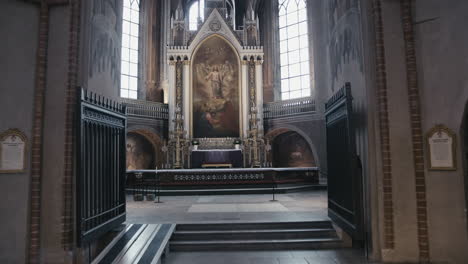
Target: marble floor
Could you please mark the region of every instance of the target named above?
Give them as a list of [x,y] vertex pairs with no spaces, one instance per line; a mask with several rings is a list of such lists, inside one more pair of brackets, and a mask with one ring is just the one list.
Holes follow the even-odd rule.
[[326,191],[309,191],[303,192],[284,194],[279,194],[275,196],[276,201],[271,202],[273,196],[268,194],[252,195],[230,195],[196,196],[161,196],[162,203],[157,203],[150,201],[134,202],[132,196],[127,196],[127,223],[143,223],[147,224],[166,223],[186,223],[209,222],[249,222],[292,221],[310,221],[327,219],[327,195]]
[[[308,191],[302,192],[276,195],[276,201],[272,201],[272,195],[237,195],[191,196],[161,196],[162,203],[155,203],[151,201],[135,202],[131,196],[127,196],[127,223],[151,224],[164,223],[241,222],[305,221],[327,220],[327,191]],[[302,250],[272,251],[185,252],[171,252],[163,262],[165,264],[254,264],[353,264],[376,263],[366,260],[363,250],[349,249],[340,249],[338,250]]]

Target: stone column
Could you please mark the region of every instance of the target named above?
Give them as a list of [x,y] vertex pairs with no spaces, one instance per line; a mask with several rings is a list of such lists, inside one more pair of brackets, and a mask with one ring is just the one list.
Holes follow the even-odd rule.
[[278,28],[279,24],[278,17],[278,6],[277,1],[266,1],[263,7],[265,11],[261,16],[260,32],[262,36],[262,44],[264,47],[264,59],[265,63],[263,65],[264,69],[263,74],[263,79],[264,101],[269,102],[279,100],[281,95],[280,86],[280,60],[279,53],[280,55],[279,46],[279,32]]
[[168,90],[169,94],[168,98],[169,108],[169,130],[173,130],[174,126],[173,122],[171,121],[173,120],[175,116],[174,117],[176,102],[176,92],[175,94],[176,89],[175,84],[176,86],[175,74],[176,76],[176,61],[169,61],[168,64]]
[[248,93],[249,89],[248,84],[248,61],[243,60],[242,62],[241,60],[241,96],[242,110],[241,108],[242,114],[242,121],[241,119],[242,125],[242,137],[247,137],[249,133],[247,133],[249,125],[248,121],[249,109]]
[[140,87],[145,87],[145,89],[139,89],[139,98],[145,99],[149,101],[162,102],[163,100],[161,94],[160,81],[160,49],[161,35],[160,33],[162,29],[159,26],[162,12],[159,7],[160,5],[159,1],[152,0],[152,1],[144,1],[141,9],[142,19],[140,32],[142,32],[141,53],[139,56],[141,62],[139,68],[141,75]]
[[168,66],[163,62],[167,60],[167,47],[168,41],[170,34],[170,27],[169,23],[170,19],[170,0],[162,0],[161,7],[162,12],[161,16],[160,25],[161,30],[160,33],[161,40],[160,49],[160,60],[161,64],[160,71],[160,80],[163,81],[168,79],[169,69],[168,71]]
[[190,115],[191,111],[190,104],[190,61],[186,59],[183,63],[183,97],[182,95],[183,104],[184,127],[185,131],[187,131],[191,137],[190,132]]
[[259,118],[258,125],[259,130],[263,131],[263,62],[262,60],[258,60],[257,59],[255,68],[256,74],[255,72],[256,78],[256,103],[258,111],[257,117]]

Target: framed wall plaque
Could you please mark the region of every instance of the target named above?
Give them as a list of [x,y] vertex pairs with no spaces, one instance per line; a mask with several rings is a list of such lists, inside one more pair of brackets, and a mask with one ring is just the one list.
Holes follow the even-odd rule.
[[456,170],[456,135],[448,128],[443,125],[436,125],[427,133],[426,138],[427,147],[429,160],[429,170]]
[[0,173],[17,173],[24,172],[25,168],[27,139],[25,135],[20,131],[16,129],[10,129],[0,134]]

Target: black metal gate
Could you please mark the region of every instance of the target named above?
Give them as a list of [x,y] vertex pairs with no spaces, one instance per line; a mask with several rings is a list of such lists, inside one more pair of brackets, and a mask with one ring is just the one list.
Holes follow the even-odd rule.
[[126,215],[125,203],[126,137],[126,124],[125,107],[120,104],[82,89],[79,101],[79,126],[77,138],[78,139],[76,197],[77,207],[77,236],[79,245],[92,241],[125,221]]
[[351,85],[347,82],[325,105],[326,128],[327,138],[328,187],[328,213],[330,218],[357,242],[363,240],[361,219],[362,221],[361,184],[362,180],[359,171],[359,163],[356,153],[355,137],[352,119],[352,106]]

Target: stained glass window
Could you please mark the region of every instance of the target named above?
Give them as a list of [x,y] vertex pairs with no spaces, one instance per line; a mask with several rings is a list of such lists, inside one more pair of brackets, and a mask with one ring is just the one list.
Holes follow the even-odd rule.
[[122,33],[121,62],[121,81],[120,96],[126,98],[137,99],[138,81],[139,74],[138,76],[139,31],[139,1],[135,0],[123,0],[123,10]]
[[281,80],[281,99],[284,100],[306,97],[311,95],[310,81],[309,60],[308,25],[307,24],[307,10],[305,0],[279,0],[279,25]]

